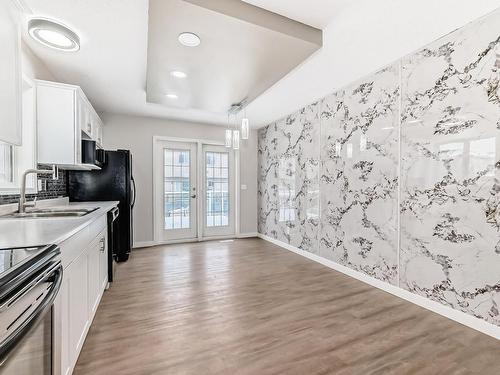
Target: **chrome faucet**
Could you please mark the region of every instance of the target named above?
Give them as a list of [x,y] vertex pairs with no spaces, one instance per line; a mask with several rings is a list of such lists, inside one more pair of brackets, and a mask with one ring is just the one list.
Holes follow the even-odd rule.
[[30,203],[26,202],[26,179],[29,174],[51,174],[53,180],[58,180],[58,169],[56,165],[53,165],[51,170],[31,169],[26,170],[23,174],[21,180],[21,186],[19,202],[18,207],[18,213],[24,213],[26,207],[35,207],[36,202],[36,198]]

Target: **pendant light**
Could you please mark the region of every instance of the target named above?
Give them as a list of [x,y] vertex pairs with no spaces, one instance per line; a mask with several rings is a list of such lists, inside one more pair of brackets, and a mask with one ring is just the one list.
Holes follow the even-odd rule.
[[244,114],[244,118],[242,119],[241,126],[241,137],[243,140],[247,140],[249,137],[249,120],[247,117],[246,112],[246,108],[245,106]]
[[240,141],[240,131],[238,130],[234,130],[233,133],[233,148],[234,150],[238,150],[239,149]]
[[238,121],[237,114],[235,114],[235,130],[233,130],[233,148],[234,150],[238,150],[240,147],[240,132],[238,129]]
[[229,112],[228,114],[227,128],[225,131],[225,147],[227,148],[231,148],[232,146],[232,140],[233,134],[232,136],[232,131],[230,128],[230,123]]

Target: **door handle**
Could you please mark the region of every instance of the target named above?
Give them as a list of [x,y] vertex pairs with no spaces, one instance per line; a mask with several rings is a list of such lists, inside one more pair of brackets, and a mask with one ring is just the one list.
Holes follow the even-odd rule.
[[192,195],[191,196],[192,199],[196,198],[196,194]]

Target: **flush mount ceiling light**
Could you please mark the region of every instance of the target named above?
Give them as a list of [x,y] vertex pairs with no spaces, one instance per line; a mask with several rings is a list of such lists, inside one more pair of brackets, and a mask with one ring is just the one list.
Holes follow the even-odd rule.
[[176,78],[186,78],[187,76],[187,74],[181,71],[172,71],[170,72],[171,76],[172,76]]
[[28,21],[28,30],[29,34],[33,39],[46,46],[55,49],[63,51],[78,51],[80,48],[80,39],[77,34],[65,26],[55,21],[43,18],[33,18]]
[[178,40],[182,45],[189,47],[195,47],[200,45],[201,41],[201,40],[196,34],[189,32],[184,32],[180,34],[179,33]]
[[178,99],[178,95],[177,95],[173,93],[168,93],[170,94],[166,94],[166,97],[169,99]]

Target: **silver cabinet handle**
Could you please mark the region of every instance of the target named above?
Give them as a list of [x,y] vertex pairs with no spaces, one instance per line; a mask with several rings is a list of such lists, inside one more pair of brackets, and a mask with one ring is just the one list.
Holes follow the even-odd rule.
[[105,251],[105,238],[101,238],[100,241],[100,251],[103,252]]

